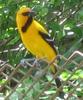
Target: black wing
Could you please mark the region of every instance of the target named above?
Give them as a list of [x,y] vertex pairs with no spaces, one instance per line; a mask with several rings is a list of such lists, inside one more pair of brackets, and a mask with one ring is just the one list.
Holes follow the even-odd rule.
[[53,38],[52,40],[51,37],[49,35],[40,31],[39,32],[40,36],[52,47],[56,54],[57,54],[57,51],[55,45]]

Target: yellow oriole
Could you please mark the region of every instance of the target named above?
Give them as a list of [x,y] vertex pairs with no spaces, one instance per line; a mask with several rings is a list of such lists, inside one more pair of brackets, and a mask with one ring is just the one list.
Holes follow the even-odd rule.
[[[31,9],[26,7],[22,7],[17,13],[16,18],[17,26],[22,39],[23,43],[28,50],[34,55],[38,58],[43,59],[41,58],[45,58],[49,63],[54,60],[57,56],[57,51],[55,47],[54,41],[49,37],[48,33],[44,27],[38,22],[33,18],[33,14],[34,15],[32,10]],[[61,84],[60,80],[57,78],[56,77],[56,82],[58,88]],[[51,66],[53,67],[51,69],[54,74],[55,74],[57,70],[56,70],[55,66]]]

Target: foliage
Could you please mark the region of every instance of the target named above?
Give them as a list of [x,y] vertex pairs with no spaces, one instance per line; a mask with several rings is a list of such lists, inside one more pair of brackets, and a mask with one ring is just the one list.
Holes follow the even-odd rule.
[[[19,63],[21,59],[26,58],[30,58],[34,56],[29,53],[31,52],[26,53],[26,51],[23,46],[22,42],[18,33],[16,23],[16,13],[19,8],[24,5],[31,7],[36,13],[35,19],[37,19],[40,23],[46,27],[49,33],[54,40],[56,45],[59,49],[60,54],[64,55],[65,57],[69,57],[71,53],[75,51],[76,50],[83,52],[83,0],[0,0],[0,60],[7,61],[12,65],[15,66]],[[82,70],[80,69],[73,75],[72,79],[78,79],[79,77],[83,78]],[[63,80],[65,80],[70,74],[66,72],[62,73]],[[17,95],[14,97],[17,98],[18,92],[24,91],[22,90],[25,89],[25,84],[24,87],[21,88],[17,90],[17,92],[13,95]],[[75,65],[70,65],[72,64],[68,65],[69,70],[74,69],[75,67]],[[35,91],[37,92],[40,91],[41,84],[39,82],[37,85],[39,88]],[[5,79],[3,80],[2,81],[0,77],[0,84],[3,84],[5,81]],[[75,60],[79,62],[81,58],[77,57]],[[24,82],[29,85],[31,81],[30,79],[26,79],[28,80],[28,83]],[[78,92],[76,91],[77,93],[75,94],[83,96],[82,95],[82,93],[78,94]],[[64,62],[60,62],[60,65],[64,64],[62,63]],[[30,97],[33,94],[29,94]],[[49,81],[49,80],[47,77],[46,79]],[[34,91],[30,91],[31,93]],[[34,87],[36,87],[35,85]],[[35,93],[34,95],[36,95]],[[43,98],[42,100],[44,100]]]

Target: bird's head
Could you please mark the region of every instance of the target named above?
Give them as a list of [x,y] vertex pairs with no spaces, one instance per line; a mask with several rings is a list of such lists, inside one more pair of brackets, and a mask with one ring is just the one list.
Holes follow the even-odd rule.
[[22,27],[31,16],[32,19],[35,14],[34,11],[31,11],[33,10],[27,7],[21,7],[17,12],[16,19],[17,25],[18,27]]
[[17,15],[23,16],[26,17],[33,17],[35,13],[33,12],[35,11],[31,11],[33,10],[27,7],[23,6],[24,7],[21,7],[19,11],[18,10]]

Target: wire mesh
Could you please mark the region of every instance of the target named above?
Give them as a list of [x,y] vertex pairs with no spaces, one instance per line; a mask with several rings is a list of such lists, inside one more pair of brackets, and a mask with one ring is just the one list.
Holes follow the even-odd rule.
[[[65,93],[64,100],[73,100],[77,99],[78,100],[82,100],[83,98],[78,96],[76,96],[76,92],[79,87],[81,87],[81,92],[83,89],[83,79],[79,77],[78,79],[74,79],[72,78],[78,70],[83,69],[83,53],[79,52],[80,51],[76,51],[67,58],[61,55],[61,59],[63,63],[64,61],[63,65],[57,65],[58,70],[56,74],[52,76],[50,75],[49,70],[49,66],[51,66],[42,60],[40,58],[39,60],[35,59],[30,60],[26,61],[25,62],[24,64],[20,63],[18,65],[14,66],[10,65],[9,62],[7,62],[0,60],[0,78],[4,80],[3,81],[0,85],[0,93],[4,94],[3,95],[4,100],[12,100],[10,99],[14,96],[15,98],[15,93],[17,93],[18,99],[19,100],[63,100],[59,98],[59,91],[63,89],[65,91],[66,86],[67,87],[71,88],[70,91],[65,92]],[[64,71],[69,73],[69,76],[64,80],[62,80],[62,84],[58,89],[54,81],[56,77],[56,76],[60,76],[63,71],[64,73]],[[72,71],[68,69],[68,65],[70,64],[73,64],[75,67]],[[82,58],[79,62],[75,61],[76,56],[77,57],[80,56]],[[49,80],[45,80],[44,77],[49,75],[52,78]],[[36,85],[40,83],[42,84],[40,90],[34,90],[38,88],[38,85]],[[53,88],[53,92],[49,93],[49,89],[50,87]],[[29,82],[29,84],[25,81],[30,81],[29,79],[31,79],[31,82]],[[70,99],[73,98],[75,99]],[[35,95],[32,95],[33,94]]]

